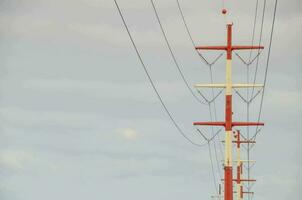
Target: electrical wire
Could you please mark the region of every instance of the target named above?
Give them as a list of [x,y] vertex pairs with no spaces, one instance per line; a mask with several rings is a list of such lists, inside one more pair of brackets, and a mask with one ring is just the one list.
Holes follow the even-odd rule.
[[183,73],[181,68],[175,56],[169,41],[167,37],[166,33],[161,22],[158,12],[156,8],[153,0],[150,0],[152,5],[153,10],[155,14],[156,18],[158,22],[162,33],[168,48],[175,65],[176,66],[181,77],[186,86],[194,98],[200,103],[204,105],[206,105],[206,103],[201,101],[193,91],[189,85],[189,84],[186,78]]
[[[249,98],[250,89],[248,87],[246,90],[246,100],[247,98],[246,108],[247,112],[246,116],[247,122],[249,122],[250,116],[250,104],[252,100],[249,100],[250,96]],[[252,47],[254,44],[256,28],[257,21],[259,0],[256,1],[256,6],[255,13],[253,30],[252,41]],[[262,19],[260,33],[258,45],[260,46],[262,39],[263,28],[265,13],[266,4],[266,0],[264,0],[264,3],[262,15]],[[256,57],[256,67],[254,76],[253,87],[251,96],[253,97],[254,93],[254,87],[256,80],[258,70],[259,62],[260,49],[258,49],[258,53]],[[248,60],[247,71],[246,77],[247,81],[247,84],[249,84],[250,80],[250,67],[252,52],[254,51],[250,50],[249,61]],[[250,145],[248,142],[247,147],[247,159],[250,160]],[[247,133],[247,138],[249,141],[250,137],[250,127],[248,126],[246,127]],[[248,161],[248,168],[247,172],[248,176],[248,179],[250,179],[250,164]],[[248,182],[248,192],[250,192],[250,182]],[[248,195],[248,199],[250,200],[250,195]],[[254,58],[252,62],[254,62],[255,59]],[[238,91],[237,94],[239,94]]]
[[[217,116],[216,103],[214,99],[213,103],[214,113],[214,120],[217,121]],[[214,81],[212,69],[212,65],[209,66],[210,71],[210,75],[211,83],[212,85]],[[220,137],[218,137],[220,150],[221,155],[223,155],[222,146],[220,142]],[[211,92],[212,92],[212,96],[215,100],[214,94],[214,90],[212,87]],[[211,117],[211,121],[213,121],[212,115]],[[216,152],[216,147],[215,150]],[[217,160],[217,155],[216,158]]]
[[[261,27],[260,32],[259,41],[258,45],[260,46],[261,45],[263,32],[264,23],[266,8],[266,4],[267,0],[264,0],[263,10],[262,15]],[[255,71],[254,76],[253,84],[255,84],[257,77],[258,70],[259,66],[259,60],[260,60],[258,56],[256,62],[256,67]],[[252,90],[252,97],[255,89],[255,88],[253,85]],[[258,51],[258,55],[260,51],[260,50],[259,48]]]
[[116,0],[114,0],[116,7],[121,18],[124,26],[127,32],[135,51],[142,66],[148,79],[160,102],[166,113],[170,119],[173,124],[181,135],[188,141],[193,145],[200,147],[202,147],[206,145],[208,143],[200,144],[196,143],[189,138],[180,127],[177,123],[168,109],[165,104],[156,87],[153,81],[145,64],[135,43],[127,24],[120,8]]
[[217,186],[218,186],[218,184],[216,180],[217,180],[214,172],[214,168],[212,155],[210,143],[208,143],[209,154],[211,166],[213,179],[214,181],[213,180],[214,187],[216,191],[217,194],[219,194]]
[[[259,0],[256,0],[256,5],[254,17],[253,29],[252,34],[252,41],[251,43],[253,47],[255,37],[255,33],[257,21],[258,12],[258,8]],[[250,50],[249,58],[249,62],[250,62],[252,54],[252,52],[254,51]]]
[[[176,0],[178,8],[180,14],[187,33],[194,49],[195,49],[196,45],[193,38],[188,26],[187,22],[180,4],[179,0]],[[197,52],[202,61],[203,61],[208,65],[211,79],[211,84],[213,84],[213,78],[212,65],[213,65],[222,57],[223,53],[222,53],[211,63],[208,62],[205,58],[199,51],[195,50],[195,52]],[[218,170],[218,174],[221,180],[221,171],[218,157],[217,152],[216,141],[214,140],[213,142],[215,158],[216,160]],[[213,104],[214,116],[215,121],[217,121],[217,115],[215,97],[214,90],[213,88],[211,89],[212,95],[213,100],[214,98]],[[220,142],[221,140],[218,134],[218,144],[221,156],[223,156],[222,146]],[[209,110],[211,122],[213,119],[211,106],[209,103]],[[199,91],[197,92],[204,98],[205,98],[203,94]],[[211,127],[212,134],[214,134],[214,129],[215,128]],[[208,101],[207,101],[208,103],[210,102]]]
[[[179,0],[176,0],[178,8],[180,14],[184,25],[187,33],[192,44],[192,45],[194,48],[195,49],[196,45],[196,43],[195,43],[191,33],[188,26],[183,12],[180,4]],[[209,63],[202,54],[195,50],[196,54],[197,53],[202,60],[207,64],[209,64]]]
[[225,89],[221,89],[216,95],[215,97],[210,100],[207,98],[206,98],[204,94],[199,91],[201,90],[197,90],[197,91],[204,100],[209,104],[210,104],[216,100],[224,90]]
[[[118,4],[116,0],[114,0],[116,6],[130,39],[138,57],[143,68],[148,78],[151,85],[162,105],[165,111],[180,134],[192,144],[200,147],[208,144],[212,168],[213,170],[213,162],[211,154],[211,149],[209,140],[207,140],[207,143],[201,145],[194,142],[189,138],[184,133],[173,117],[170,112],[167,108],[155,85],[142,58],[138,49],[135,43],[120,9]],[[266,65],[263,90],[261,98],[260,109],[258,117],[258,123],[260,120],[263,106],[263,102],[267,80],[269,66],[273,37],[275,23],[277,8],[278,0],[275,0],[273,19],[271,30],[269,47],[267,60]],[[168,40],[159,18],[157,11],[154,4],[153,0],[151,0],[152,5],[159,23],[164,36],[167,43],[167,45],[180,74],[186,85],[192,94],[201,104],[206,104],[200,100],[194,93],[190,87],[181,70],[174,54]],[[266,0],[264,0],[264,5],[263,12],[261,29],[260,34],[259,45],[261,44],[263,27],[264,19],[265,14]],[[257,55],[253,60],[257,59],[257,61],[254,78],[254,84],[257,77],[259,57],[259,51]],[[195,47],[194,41],[189,31],[187,24],[185,23],[186,28],[192,43]],[[256,131],[256,132],[252,139],[256,139],[257,135],[259,132],[258,125]],[[257,17],[255,16],[254,28],[253,33],[253,41],[254,39],[256,19]],[[182,10],[180,10],[184,23],[185,21],[184,16]],[[258,94],[258,92],[254,97],[252,94],[252,101]],[[251,56],[250,55],[248,65],[251,64],[250,60]],[[216,136],[215,134],[211,139],[212,141]],[[180,8],[179,1],[177,1],[179,8]],[[257,1],[257,10],[258,8],[258,0]],[[204,57],[200,54],[201,58]],[[216,97],[213,101],[215,102]],[[213,172],[214,177],[215,179],[215,175]],[[206,61],[206,59],[203,60]],[[254,92],[254,86],[253,89]]]
[[[180,4],[179,0],[176,0],[178,8],[180,14],[184,25],[188,36],[194,49],[195,49],[196,45],[193,38],[189,28],[183,11]],[[203,61],[208,65],[211,79],[211,84],[213,84],[213,78],[212,65],[213,65],[220,59],[223,54],[222,52],[211,64],[205,58],[199,51],[195,50],[201,59]],[[220,167],[217,155],[217,149],[215,140],[213,141],[215,157],[217,165],[218,170],[218,174],[221,180]],[[212,98],[214,99],[213,104],[214,113],[215,121],[217,121],[217,117],[216,104],[215,100],[218,95],[215,98],[214,90],[212,87]],[[218,134],[219,151],[220,149],[221,156],[223,156],[222,146],[220,142],[221,140]],[[211,111],[211,106],[209,103],[209,109],[210,117],[211,121],[213,121],[212,110]],[[197,92],[205,99],[206,99],[203,94],[199,91]],[[212,134],[214,134],[214,129],[213,127],[211,128]],[[208,103],[210,102],[208,101],[207,101]]]
[[223,129],[220,129],[216,132],[214,136],[213,135],[210,139],[206,139],[208,138],[198,129],[197,130],[204,139],[208,142],[209,154],[211,166],[213,179],[214,187],[218,195],[218,191],[217,184],[218,186],[216,179],[216,177],[214,172],[214,168],[212,154],[210,143],[221,131]]
[[[195,43],[188,25],[181,6],[179,0],[176,0],[178,9],[182,19],[184,25],[187,33],[194,49],[195,49],[196,45],[196,43]],[[211,84],[213,84],[213,79],[212,66],[221,58],[224,53],[222,53],[212,62],[211,63],[206,60],[205,58],[199,51],[195,50],[195,52],[197,52],[200,57],[209,67],[211,80]],[[217,102],[213,101],[215,113],[215,120],[217,121],[216,103]],[[214,94],[214,89],[212,89],[212,93],[213,99],[215,99]],[[220,144],[221,154],[222,152],[222,148]],[[212,118],[211,121],[213,121]]]
[[[263,90],[261,98],[260,109],[258,117],[258,122],[259,122],[261,117],[263,104],[264,97],[266,85],[267,83],[267,78],[269,66],[271,51],[272,46],[273,38],[274,29],[276,16],[277,10],[278,0],[275,0],[274,10],[272,26],[271,28],[270,39],[268,53],[268,55],[266,63],[266,67],[264,79]],[[252,139],[256,139],[257,136],[259,132],[256,132]],[[256,129],[257,131],[258,127],[258,125]]]
[[204,135],[206,134],[204,134],[199,130],[201,129],[196,129],[205,140],[209,143],[220,133],[222,129],[220,129],[209,139]]
[[[184,25],[188,36],[194,49],[195,49],[196,45],[196,43],[195,43],[188,25],[183,10],[179,1],[180,0],[176,0],[178,9],[182,19]],[[212,63],[208,62],[205,58],[199,51],[195,50],[199,56],[209,67],[211,80],[211,84],[213,84],[213,79],[212,66],[222,57],[224,53],[222,53],[217,57],[216,57]],[[215,113],[215,120],[217,120],[216,108],[215,101],[213,101]],[[214,94],[214,89],[212,89],[212,95],[213,99],[215,99]],[[222,148],[220,145],[220,149]]]
[[[262,94],[261,99],[259,113],[257,122],[258,121],[259,123],[260,120],[262,111],[264,94],[265,94],[265,90],[267,79],[268,70],[272,44],[273,39],[273,35],[275,23],[276,14],[277,10],[277,6],[278,0],[276,0],[275,3],[273,18],[272,26],[271,30],[269,47],[266,65],[265,75]],[[263,11],[262,18],[260,35],[259,42],[259,46],[260,46],[262,38],[263,26],[265,14],[266,4],[266,0],[264,0]],[[259,58],[258,56],[257,60],[253,83],[255,84],[257,76],[258,66],[259,62]],[[256,129],[256,133],[252,136],[252,138],[250,139],[255,140],[258,133],[260,132],[257,125]],[[254,145],[250,146],[248,143],[248,160],[249,158],[250,150]],[[249,164],[248,167],[248,177],[249,179],[251,166]],[[248,192],[250,192],[252,186],[248,183]],[[253,96],[254,91],[254,87],[253,87],[251,96]],[[249,200],[251,199],[249,195],[248,198]],[[259,49],[258,52],[259,54]],[[248,137],[249,139],[249,134]]]
[[250,61],[245,61],[236,51],[235,54],[243,63],[245,65],[248,67],[258,58],[262,51],[259,51],[255,57]]

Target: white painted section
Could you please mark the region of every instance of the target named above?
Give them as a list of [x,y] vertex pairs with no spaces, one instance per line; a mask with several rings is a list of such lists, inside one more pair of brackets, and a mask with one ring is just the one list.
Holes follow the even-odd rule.
[[[255,163],[257,161],[255,160],[240,160],[240,162],[243,162],[241,163],[246,162]],[[239,160],[236,160],[232,161],[237,163],[238,161]]]
[[227,86],[224,84],[197,84],[195,85],[194,86],[194,87],[199,88],[224,88]]
[[240,183],[241,184],[237,184],[237,200],[242,200],[241,195],[241,189],[240,189],[242,184]]
[[235,88],[243,88],[258,87],[264,87],[264,85],[262,84],[233,84],[232,87]]
[[227,58],[226,65],[226,95],[232,95],[232,60],[228,59]]
[[[226,88],[226,84],[195,84],[194,87],[199,88]],[[257,88],[265,86],[262,84],[231,84],[231,87],[234,88],[249,88],[253,87]]]
[[232,166],[232,131],[226,131],[225,140],[225,166]]

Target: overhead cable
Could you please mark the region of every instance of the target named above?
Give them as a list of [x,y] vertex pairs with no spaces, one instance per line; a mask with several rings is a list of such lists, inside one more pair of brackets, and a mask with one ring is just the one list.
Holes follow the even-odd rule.
[[207,103],[201,101],[196,95],[193,91],[188,82],[182,71],[174,53],[171,46],[164,29],[159,16],[153,0],[150,0],[153,8],[153,10],[156,16],[156,18],[158,22],[162,33],[168,48],[172,58],[174,62],[183,81],[190,92],[195,99],[200,103],[204,105]]
[[152,87],[156,94],[160,102],[166,113],[169,117],[173,124],[181,135],[188,141],[193,145],[200,147],[202,147],[206,145],[208,143],[200,144],[196,143],[189,138],[180,127],[177,123],[168,109],[165,104],[156,87],[153,81],[143,60],[137,47],[131,34],[127,24],[119,6],[116,0],[114,0],[116,7],[121,18],[123,22],[123,24],[127,32],[133,46],[140,62]]
[[[274,28],[275,24],[276,14],[277,10],[278,0],[275,0],[274,10],[272,26],[271,28],[270,39],[268,53],[268,55],[266,63],[266,67],[264,79],[264,83],[262,95],[261,97],[260,110],[258,117],[258,122],[259,122],[261,117],[263,104],[264,97],[266,85],[267,83],[267,78],[269,66],[271,51],[273,39]],[[259,132],[256,131],[255,135],[251,138],[254,140]],[[256,129],[258,130],[258,126]]]

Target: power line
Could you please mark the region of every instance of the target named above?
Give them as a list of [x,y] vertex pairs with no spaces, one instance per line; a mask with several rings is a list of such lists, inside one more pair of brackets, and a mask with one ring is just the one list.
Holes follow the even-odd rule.
[[127,32],[133,46],[140,62],[146,74],[149,81],[159,100],[162,106],[169,117],[173,124],[181,135],[188,141],[193,145],[200,147],[206,146],[207,142],[203,144],[199,144],[192,141],[184,132],[177,123],[170,112],[166,106],[155,85],[142,58],[138,49],[131,34],[127,24],[119,6],[116,0],[114,0],[116,7],[121,18],[123,22],[123,24]]
[[[200,100],[195,94],[192,90],[185,78],[174,54],[172,48],[170,44],[166,33],[161,22],[159,15],[153,0],[150,0],[153,8],[153,10],[156,16],[156,18],[158,22],[162,33],[168,48],[172,58],[181,76],[187,87],[190,91],[193,96],[200,102],[201,102]],[[219,163],[217,155],[216,147],[216,143],[214,139],[213,141],[215,153],[215,156],[217,164],[217,166],[219,169]],[[213,62],[213,63],[217,62],[217,60],[223,55],[219,55]],[[191,35],[190,36],[190,38],[193,46],[195,44]],[[205,59],[206,63],[208,63],[205,58],[201,55],[200,55],[204,61]],[[187,24],[186,27],[187,31],[189,31]],[[212,134],[214,134],[213,131],[212,129]],[[183,18],[184,20],[184,17],[182,13]],[[218,174],[220,171],[218,170]],[[219,176],[221,177],[220,173]],[[214,97],[214,92],[213,95]],[[203,101],[202,103],[204,104]],[[215,101],[214,102],[215,104]],[[211,110],[210,111],[211,113]]]
[[208,138],[198,129],[197,130],[204,139],[208,142],[209,154],[210,161],[211,165],[213,180],[214,186],[215,189],[217,194],[218,194],[218,190],[217,185],[218,185],[216,179],[216,177],[214,171],[215,171],[214,168],[212,154],[210,143],[221,131],[223,129],[219,129],[214,136],[213,135],[210,139],[206,139]]
[[[176,0],[178,8],[180,14],[184,25],[186,29],[186,31],[189,37],[193,47],[195,50],[196,45],[193,38],[185,17],[184,13],[180,4],[179,0]],[[204,62],[209,66],[211,81],[212,84],[213,82],[213,77],[212,66],[221,58],[224,53],[221,53],[218,57],[214,59],[214,61],[210,63],[205,58],[200,52],[196,51],[195,51]],[[214,112],[216,122],[217,120],[216,104],[215,99],[216,99],[214,96],[214,89],[212,89],[212,96],[214,100],[213,102],[214,108]],[[220,143],[220,150],[222,153],[222,148]],[[218,136],[219,140],[221,139]],[[211,120],[212,121],[213,121],[212,117]],[[202,95],[201,92],[200,94]]]
[[205,135],[206,134],[204,134],[199,130],[201,129],[197,129],[197,130],[204,139],[209,143],[220,133],[222,129],[219,129],[212,137],[208,139]]
[[[250,66],[256,59],[256,67],[254,77],[253,85],[254,85],[256,80],[258,70],[259,62],[259,58],[261,50],[259,48],[256,57],[251,60],[252,54],[252,50],[250,50],[248,62],[245,62],[240,55],[236,53],[236,54],[245,65],[246,65],[247,68],[246,79],[248,85],[250,81]],[[236,91],[236,95],[237,94],[245,101],[246,105],[246,111],[247,109],[246,116],[247,122],[249,122],[250,118],[250,105],[251,103],[259,93],[259,91],[254,97],[254,86],[253,86],[252,91],[251,98],[249,96],[250,91],[248,87],[246,90],[246,100],[242,97],[238,91]],[[259,0],[256,1],[256,6],[255,10],[253,27],[252,36],[252,47],[254,44],[258,14]],[[264,0],[264,4],[263,9],[261,26],[259,39],[258,46],[260,46],[262,39],[263,28],[265,12],[266,4],[266,0]],[[250,145],[248,142],[247,147],[247,159],[250,160]],[[247,133],[247,137],[249,141],[250,135],[250,130],[249,125],[246,129]],[[247,174],[249,180],[250,178],[250,164],[248,161],[248,167]],[[248,192],[250,192],[250,182],[248,182]],[[250,200],[250,196],[248,196],[248,199]]]
[[181,69],[179,64],[174,54],[171,46],[168,39],[166,34],[165,32],[159,16],[153,0],[150,0],[153,8],[153,10],[156,16],[156,18],[158,22],[162,33],[165,40],[170,53],[172,58],[174,62],[176,67],[177,67],[179,74],[180,72],[181,77],[185,84],[188,89],[194,98],[200,103],[204,105],[206,105],[207,104],[203,102],[198,98],[189,85],[189,84]]
[[[214,99],[213,103],[214,111],[214,117],[215,121],[217,121],[217,117],[216,102],[215,103],[216,98],[214,96],[214,90],[212,87],[211,92],[212,92],[212,96]],[[213,74],[212,69],[212,65],[209,66],[210,74],[211,84],[215,83],[214,82]],[[223,155],[222,150],[222,146],[220,142],[220,137],[218,137],[219,141],[218,141],[220,145],[219,144],[220,150],[221,155]],[[212,115],[211,117],[211,121],[213,121]],[[216,149],[215,147],[215,151],[216,152]],[[215,153],[215,155],[217,154]]]
[[[267,77],[268,73],[269,65],[271,50],[273,38],[274,29],[276,16],[278,1],[279,0],[275,0],[274,12],[273,16],[273,20],[271,29],[270,40],[269,44],[268,55],[266,65],[265,75],[264,80],[263,92],[262,93],[260,107],[260,111],[258,117],[258,123],[260,120],[262,112],[263,102],[265,91],[267,81]],[[252,139],[255,139],[259,132],[256,132]],[[258,128],[259,127],[255,128],[258,129]]]
[[[266,2],[268,1],[264,0],[263,10],[262,15],[261,27],[260,32],[259,41],[258,45],[260,46],[262,39],[263,31],[264,21],[266,9]],[[257,74],[259,66],[259,57],[257,57],[256,63],[256,67],[254,77],[253,84],[255,84],[257,78]],[[252,91],[252,95],[253,97],[254,89],[255,89],[253,86]],[[258,55],[260,51],[261,50],[258,50]]]
[[[187,33],[192,44],[192,45],[194,48],[195,50],[196,45],[193,38],[188,26],[183,12],[180,4],[179,0],[176,0],[178,8],[179,11],[183,22]],[[202,54],[197,51],[195,51],[204,62],[208,65],[209,65],[209,63]]]
[[196,45],[191,34],[187,24],[182,10],[181,7],[179,0],[176,0],[180,14],[181,14],[182,20],[183,22],[189,37],[191,42],[195,49]]
[[[253,29],[252,34],[252,40],[251,44],[253,47],[255,37],[255,33],[257,21],[258,12],[258,8],[259,0],[256,0],[256,5],[254,17]],[[254,51],[250,50],[249,58],[249,62],[250,62],[252,54],[252,52]]]
[[[194,49],[195,49],[196,45],[193,38],[188,25],[179,1],[180,0],[176,0],[178,8],[180,14],[187,33]],[[222,57],[223,53],[222,53],[211,63],[209,63],[201,53],[197,51],[194,51],[198,54],[202,61],[203,61],[208,65],[211,79],[211,83],[213,83],[213,77],[212,66]],[[218,174],[221,179],[221,177],[220,170],[219,165],[220,167],[217,155],[217,149],[215,139],[213,142],[215,157],[218,169]],[[214,92],[214,91],[213,87],[211,91],[212,93],[214,114],[214,118],[216,122],[217,121],[217,117],[216,104],[215,100],[216,100]],[[223,155],[222,150],[222,146],[220,142],[220,138],[218,134],[219,151],[220,149],[221,156]],[[209,110],[211,122],[213,119],[211,106],[209,103]],[[204,98],[204,95],[199,91],[198,91],[200,95]],[[214,129],[213,127],[211,128],[212,134],[214,134]],[[208,103],[210,102],[208,101],[207,101]]]
[[212,155],[210,143],[208,143],[209,154],[211,166],[213,179],[214,187],[216,191],[217,195],[219,193],[218,190],[217,186],[218,184],[216,180],[216,177],[214,172],[214,168]]

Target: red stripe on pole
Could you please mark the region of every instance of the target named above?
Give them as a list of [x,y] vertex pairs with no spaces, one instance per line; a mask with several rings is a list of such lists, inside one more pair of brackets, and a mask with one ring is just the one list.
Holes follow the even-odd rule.
[[226,106],[225,110],[226,108],[225,113],[225,130],[227,131],[231,131],[232,129],[232,95],[226,95]]
[[225,177],[225,200],[233,200],[233,183],[232,176],[233,178],[232,172],[232,168],[231,166],[227,166],[223,169],[225,170],[225,175],[224,173]]
[[227,27],[227,59],[231,60],[232,58],[232,24],[228,24]]
[[240,166],[237,166],[237,183],[240,184]]

